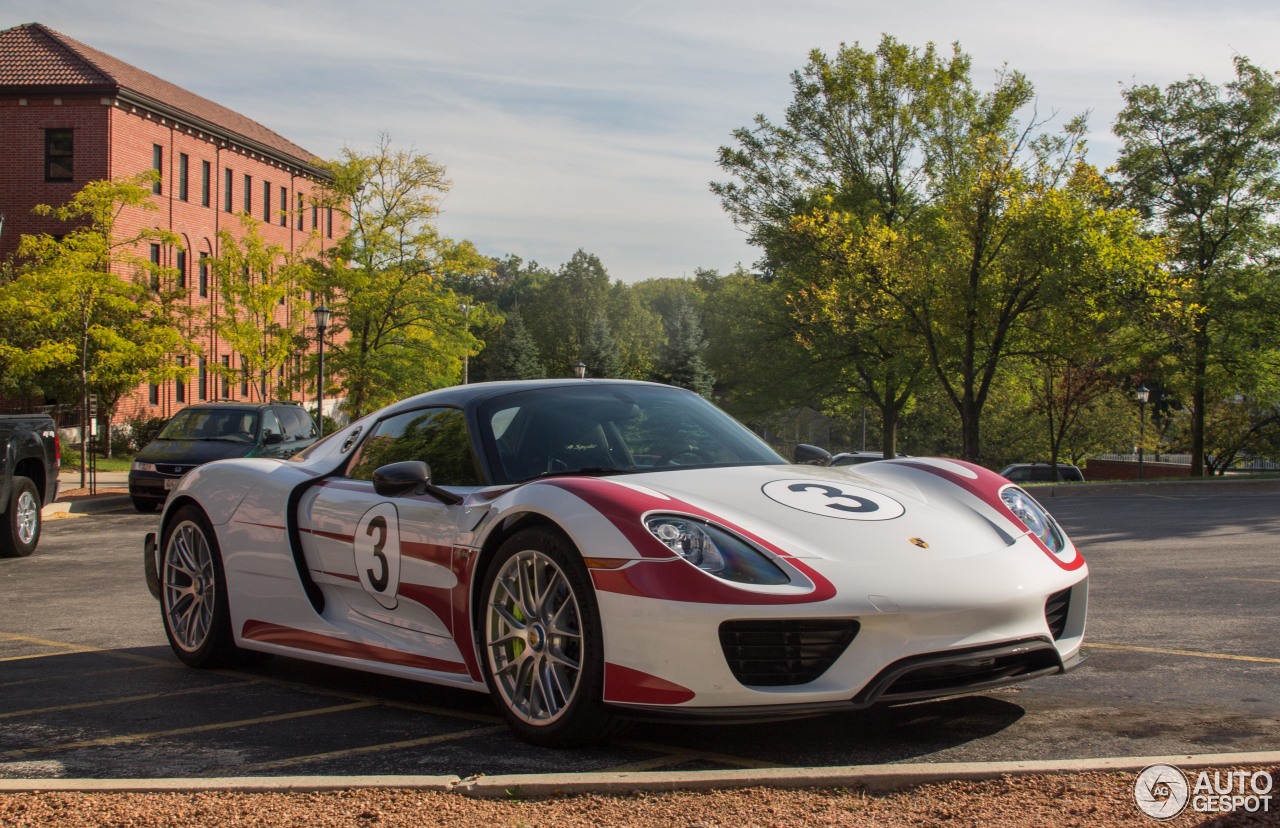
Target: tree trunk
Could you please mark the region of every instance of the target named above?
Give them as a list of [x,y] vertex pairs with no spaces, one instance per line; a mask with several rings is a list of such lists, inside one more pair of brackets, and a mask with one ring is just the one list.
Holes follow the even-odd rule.
[[1191,465],[1190,476],[1195,477],[1205,476],[1205,433],[1207,369],[1209,345],[1209,339],[1206,323],[1202,322],[1196,331],[1194,341],[1191,440]]

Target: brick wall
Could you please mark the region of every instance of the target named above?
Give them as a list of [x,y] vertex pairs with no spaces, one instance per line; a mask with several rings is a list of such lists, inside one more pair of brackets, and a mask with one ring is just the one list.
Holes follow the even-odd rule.
[[[220,230],[240,239],[244,175],[252,177],[251,202],[253,218],[260,222],[259,232],[267,243],[298,254],[314,254],[333,245],[345,228],[335,215],[332,238],[326,236],[326,214],[322,208],[314,218],[309,204],[322,186],[298,166],[238,147],[230,140],[111,98],[83,98],[0,100],[0,140],[6,151],[0,155],[0,212],[7,214],[0,240],[0,257],[15,251],[20,234],[66,232],[63,223],[30,214],[37,203],[61,205],[90,180],[127,177],[153,168],[154,146],[161,147],[161,191],[150,199],[156,210],[132,209],[121,215],[118,224],[120,235],[131,235],[145,227],[159,227],[178,233],[185,251],[188,299],[200,324],[197,341],[210,369],[227,356],[232,368],[240,368],[239,357],[214,334],[212,323],[223,306],[212,272],[207,296],[199,296],[199,255],[218,256]],[[45,182],[45,128],[74,129],[74,179],[70,182]],[[175,382],[162,383],[156,404],[150,402],[150,386],[143,384],[117,407],[115,422],[131,416],[170,416],[184,405],[176,400]],[[178,247],[166,246],[161,250],[161,263],[169,268],[179,265]],[[224,211],[224,170],[232,170],[232,212]],[[299,399],[314,399],[314,377],[300,377]],[[221,398],[221,381],[207,371],[207,399]],[[264,221],[263,182],[271,187],[271,221]],[[186,404],[199,401],[194,373],[187,382]],[[180,162],[187,156],[186,200],[180,190]],[[208,205],[203,204],[203,162],[209,163]],[[239,381],[228,382],[229,398],[244,399]],[[299,193],[304,205],[301,230],[296,219]],[[144,260],[151,254],[147,242],[134,252]],[[250,382],[248,398],[257,399],[256,382]],[[280,321],[284,321],[289,308],[280,308]],[[285,205],[280,204],[281,187],[285,189]]]

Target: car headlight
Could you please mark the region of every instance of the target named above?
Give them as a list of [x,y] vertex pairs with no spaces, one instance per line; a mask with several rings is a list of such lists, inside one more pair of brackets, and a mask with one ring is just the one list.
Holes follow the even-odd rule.
[[131,468],[133,471],[148,472],[156,472],[156,467],[154,463],[150,463],[138,461],[135,460],[132,464]]
[[784,571],[762,552],[742,539],[714,525],[685,517],[666,515],[655,515],[645,519],[646,528],[662,543],[698,568],[723,579],[747,584],[781,585],[790,583],[790,579]]
[[1055,521],[1041,505],[1019,488],[1010,486],[1003,489],[1000,494],[1001,499],[1030,532],[1039,538],[1049,550],[1055,554],[1061,554],[1066,551],[1066,538]]

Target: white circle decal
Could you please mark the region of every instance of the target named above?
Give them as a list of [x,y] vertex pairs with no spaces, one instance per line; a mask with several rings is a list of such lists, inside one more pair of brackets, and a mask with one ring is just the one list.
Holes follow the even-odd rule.
[[370,509],[360,518],[355,531],[353,546],[356,570],[361,584],[367,592],[385,608],[394,610],[398,603],[397,594],[400,583],[401,555],[397,511],[391,502],[383,502]]
[[884,494],[860,487],[813,479],[773,480],[763,486],[763,493],[772,500],[792,508],[813,514],[840,519],[869,521],[893,519],[904,514],[905,509],[901,504]]

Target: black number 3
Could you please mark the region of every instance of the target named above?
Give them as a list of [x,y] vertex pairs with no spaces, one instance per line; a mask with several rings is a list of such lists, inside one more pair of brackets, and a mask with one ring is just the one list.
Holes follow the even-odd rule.
[[387,537],[387,523],[385,517],[378,515],[371,520],[366,530],[366,534],[372,536],[376,528],[379,534],[378,538],[374,545],[373,554],[380,564],[381,574],[376,576],[371,568],[367,572],[371,586],[379,592],[385,591],[389,577],[389,570],[386,556],[383,551]]
[[866,513],[878,511],[880,507],[874,501],[848,494],[837,488],[815,483],[794,483],[787,488],[791,491],[801,493],[808,491],[818,491],[831,499],[843,499],[852,501],[857,505],[847,505],[843,503],[830,503],[824,504],[829,508],[845,512],[856,513]]

